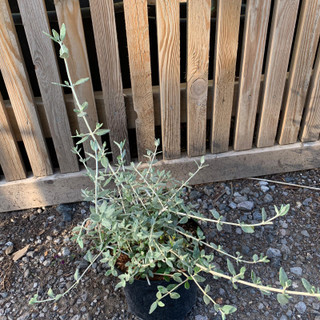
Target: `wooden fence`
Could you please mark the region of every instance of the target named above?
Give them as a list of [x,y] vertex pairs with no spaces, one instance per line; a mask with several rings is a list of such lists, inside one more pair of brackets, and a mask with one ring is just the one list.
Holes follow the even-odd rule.
[[[128,160],[142,159],[146,149],[153,149],[155,137],[161,137],[163,159],[156,165],[171,170],[178,179],[184,179],[195,166],[194,161],[204,154],[208,165],[192,182],[199,183],[320,167],[320,51],[318,47],[320,31],[320,0],[246,0],[245,13],[241,19],[242,0],[218,0],[214,7],[211,0],[156,0],[124,0],[116,5],[124,10],[131,88],[123,89],[120,59],[114,5],[113,0],[90,0],[90,7],[97,58],[102,91],[96,92],[91,81],[76,88],[80,100],[89,102],[88,121],[93,126],[98,120],[111,130],[108,138],[114,157],[118,153],[113,141],[126,140]],[[51,32],[45,0],[17,0],[29,50],[21,47],[8,0],[1,0],[0,5],[0,68],[4,83],[0,95],[0,161],[2,178],[0,182],[0,212],[82,200],[80,189],[90,186],[89,180],[83,176],[84,172],[74,154],[69,151],[75,143],[71,137],[77,128],[86,132],[84,125],[73,113],[73,100],[69,93],[50,83],[61,82],[56,47],[42,32]],[[79,0],[55,0],[55,13],[59,24],[65,23],[67,28],[66,44],[70,51],[70,72],[73,80],[91,76],[85,33]],[[35,97],[25,62],[26,53],[31,56],[41,96]],[[157,36],[158,86],[153,86],[151,65],[155,58],[150,52],[150,41]],[[156,7],[156,34],[150,33],[148,9]],[[184,36],[180,31],[181,23],[180,8],[187,5],[187,31]],[[187,56],[185,78],[187,83],[181,83],[180,59],[183,54]],[[85,143],[82,148],[87,152],[90,146]]]

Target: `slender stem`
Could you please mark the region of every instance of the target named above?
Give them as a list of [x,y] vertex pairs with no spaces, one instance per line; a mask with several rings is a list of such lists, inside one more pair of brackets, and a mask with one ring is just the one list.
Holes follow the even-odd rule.
[[320,298],[320,294],[304,292],[286,290],[270,287],[262,285],[258,285],[251,282],[246,281],[238,279],[233,279],[235,278],[230,276],[211,270],[210,270],[197,263],[196,266],[198,266],[201,270],[211,274],[214,276],[232,281],[235,283],[239,283],[248,286],[261,290],[266,291],[272,292],[279,293],[283,294],[284,293],[291,295],[296,295],[312,297]]
[[261,261],[259,260],[255,262],[253,261],[249,261],[240,259],[224,251],[217,248],[215,248],[209,244],[199,239],[187,234],[180,231],[174,228],[170,227],[169,228],[186,237],[194,240],[200,243],[201,244],[206,246],[212,249],[221,254],[229,257],[237,261],[238,262],[240,262],[248,264],[256,264],[263,261]]
[[272,225],[273,223],[272,221],[279,217],[279,215],[275,215],[275,216],[271,218],[266,221],[260,223],[252,224],[242,224],[218,220],[202,217],[197,216],[180,212],[178,212],[170,210],[170,212],[174,213],[181,216],[186,216],[189,218],[190,218],[203,221],[212,222],[217,224],[220,223],[221,225],[226,224],[224,225],[229,225],[243,227],[255,227],[267,225]]

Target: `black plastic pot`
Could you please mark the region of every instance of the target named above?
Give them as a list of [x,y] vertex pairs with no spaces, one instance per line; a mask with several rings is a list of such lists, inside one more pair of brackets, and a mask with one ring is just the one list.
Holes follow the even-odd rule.
[[166,282],[165,280],[159,281],[150,281],[151,285],[148,285],[147,281],[143,280],[135,280],[132,285],[127,284],[124,290],[129,311],[144,320],[184,320],[186,316],[190,311],[196,302],[197,292],[197,287],[192,280],[190,283],[190,287],[187,291],[182,284],[179,288],[175,291],[180,294],[180,299],[172,299],[168,296],[161,300],[165,305],[165,307],[157,307],[155,311],[151,314],[149,314],[149,310],[152,303],[156,300],[157,286],[161,285],[165,287],[174,282]]

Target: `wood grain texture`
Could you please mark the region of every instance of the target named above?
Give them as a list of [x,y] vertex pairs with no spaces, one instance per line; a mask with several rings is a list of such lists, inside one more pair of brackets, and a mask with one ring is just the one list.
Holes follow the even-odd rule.
[[287,75],[287,71],[296,21],[299,4],[299,0],[294,0],[290,1],[284,0],[276,0],[274,4],[268,49],[266,63],[265,80],[263,86],[263,90],[257,137],[257,147],[265,147],[274,145],[275,141],[282,101]]
[[320,129],[320,51],[318,50],[316,62],[308,93],[306,103],[304,114],[304,117],[302,122],[300,136],[300,140],[304,142],[309,141],[315,141],[319,139]]
[[155,134],[154,111],[152,87],[151,70],[150,53],[149,34],[147,0],[124,0],[124,7],[128,50],[129,56],[130,72],[132,92],[133,104],[134,109],[137,115],[136,124],[137,145],[139,161],[147,161],[146,154],[146,150],[154,150]]
[[172,159],[180,157],[180,69],[180,43],[179,20],[179,0],[165,0],[156,2],[157,29],[159,66],[159,78],[160,90],[161,112],[162,150],[164,159]]
[[41,94],[44,104],[46,115],[51,133],[54,146],[61,172],[64,173],[79,171],[77,156],[70,151],[74,146],[66,109],[63,92],[61,87],[56,85],[52,85],[52,82],[61,83],[58,65],[55,54],[53,43],[43,32],[50,33],[50,28],[44,0],[18,0],[18,4],[31,54]]
[[5,176],[6,181],[11,181],[18,180],[26,178],[26,174],[24,166],[18,146],[14,136],[4,103],[3,99],[0,93],[0,164]]
[[95,0],[90,2],[91,14],[97,54],[101,81],[105,106],[105,110],[107,121],[107,126],[110,130],[109,137],[110,135],[111,149],[114,160],[119,154],[119,150],[114,141],[118,143],[125,140],[126,158],[128,163],[130,160],[130,154],[127,127],[127,124],[122,84],[120,62],[119,58],[118,45],[113,4],[113,0]]
[[0,1],[0,67],[2,74],[22,137],[34,176],[44,176],[52,174],[52,169],[49,156],[46,145],[39,122],[27,73],[18,39],[11,14],[8,0]]
[[243,41],[241,67],[240,66],[239,93],[235,131],[234,142],[234,150],[246,150],[252,147],[254,131],[256,119],[260,85],[260,80],[262,71],[262,67],[265,49],[266,38],[268,26],[271,1],[259,0],[248,0],[246,6],[246,11]]
[[235,72],[238,44],[238,39],[240,16],[241,0],[227,0],[229,1],[219,0],[217,6],[217,14],[215,47],[214,66],[214,80],[213,107],[211,141],[211,153],[227,152],[229,148],[229,143],[231,116],[233,101],[233,94],[235,78]]
[[[247,177],[253,177],[257,176],[316,168],[320,166],[320,142],[310,142],[306,143],[298,143],[289,145],[255,149],[243,151],[232,151],[221,154],[206,154],[205,159],[208,166],[200,171],[191,182],[192,184],[211,183],[214,181],[222,181]],[[92,183],[86,175],[84,170],[76,173],[62,174],[56,174],[49,177],[39,178],[32,178],[6,183],[0,181],[0,212],[5,212],[15,210],[74,202],[77,201],[82,201],[81,189],[89,188],[93,188]],[[179,180],[185,180],[189,178],[189,172],[194,172],[197,168],[194,161],[199,161],[201,157],[190,158],[184,157],[180,159],[174,159],[170,161],[160,161],[155,164],[156,168],[160,170],[166,169],[171,171],[174,177]],[[143,169],[144,165],[140,167]]]
[[187,19],[188,23],[187,38],[187,148],[188,156],[196,156],[205,154],[206,148],[206,132],[207,110],[208,78],[209,54],[210,28],[211,6],[211,0],[188,0],[188,15]]
[[[80,104],[87,100],[88,104],[88,108],[86,110],[87,115],[86,118],[91,128],[95,128],[98,119],[90,70],[85,37],[80,8],[79,0],[54,0],[55,6],[60,28],[63,22],[66,27],[67,33],[64,42],[69,50],[70,58],[68,61],[70,75],[73,82],[75,82],[80,79],[89,77],[90,80],[75,88]],[[77,117],[77,121],[79,122],[79,128],[82,133],[87,133],[88,129],[82,118]],[[84,151],[91,153],[92,151],[89,140],[88,140],[83,143]],[[91,157],[86,164],[93,168],[95,161]],[[100,137],[97,137],[98,141],[101,143]],[[75,134],[75,130],[71,133]]]
[[284,98],[284,109],[283,116],[281,120],[279,140],[280,144],[296,143],[299,131],[301,119],[311,76],[312,69],[320,34],[320,1],[316,0],[310,0],[308,1],[302,1],[299,18],[298,26],[291,64],[288,87],[288,91]]

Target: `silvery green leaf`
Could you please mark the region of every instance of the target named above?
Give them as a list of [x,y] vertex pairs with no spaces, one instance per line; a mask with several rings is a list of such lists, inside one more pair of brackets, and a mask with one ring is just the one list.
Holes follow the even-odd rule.
[[158,305],[158,303],[156,300],[155,303],[154,301],[150,307],[149,314],[152,314],[156,309]]
[[210,286],[211,285],[207,284],[204,290],[206,294],[207,293],[210,291]]
[[229,259],[227,259],[227,266],[230,273],[234,276],[236,275],[236,272],[233,265]]
[[160,291],[159,290],[156,294],[157,299],[161,299],[162,297],[162,295]]
[[231,305],[224,305],[221,309],[223,313],[227,315],[236,312],[237,308]]
[[262,217],[262,221],[265,221],[267,218],[266,212],[264,208],[262,208],[261,213]]
[[287,280],[288,282],[288,278],[283,268],[281,267],[279,271],[279,279],[280,283],[284,288],[286,285]]
[[189,217],[185,216],[179,221],[179,224],[184,224],[188,222],[188,218]]
[[62,44],[59,51],[60,58],[65,59],[67,59],[69,56],[69,51],[67,47],[63,44]]
[[79,278],[79,269],[77,268],[74,274],[74,278],[76,282]]
[[110,130],[108,129],[100,129],[95,132],[95,133],[100,136],[104,135],[110,132]]
[[56,300],[54,301],[57,301],[64,295],[60,294],[57,294],[54,299]]
[[220,217],[219,213],[215,210],[214,209],[210,210],[210,211],[214,217],[215,219],[219,219]]
[[86,101],[82,103],[80,109],[81,111],[85,111],[86,110],[88,106],[88,102]]
[[162,301],[158,301],[158,303],[157,303],[159,307],[164,307],[165,305]]
[[286,215],[288,212],[290,208],[290,205],[288,204],[284,206],[282,205],[280,209],[279,215],[282,216]]
[[180,298],[180,294],[176,292],[171,292],[170,294],[170,298],[173,299],[179,299]]
[[64,41],[66,34],[66,28],[64,22],[61,26],[60,31],[60,40],[63,41]]
[[254,254],[252,258],[254,262],[257,262],[259,259],[258,255],[256,254]]
[[47,293],[49,297],[54,298],[54,294],[52,289],[50,287]]
[[203,299],[206,305],[207,305],[211,302],[208,296],[207,295],[203,295]]
[[90,136],[86,136],[84,137],[75,143],[77,144],[77,145],[82,143],[86,141],[89,137]]
[[163,294],[164,294],[168,292],[167,288],[166,288],[163,286],[157,286],[158,291],[162,293]]
[[93,256],[90,250],[89,250],[84,257],[84,259],[91,263],[93,260]]
[[280,304],[283,305],[287,304],[289,301],[289,300],[286,295],[282,294],[277,294],[277,299]]
[[252,226],[247,226],[241,225],[241,228],[243,232],[247,233],[251,234],[249,233],[254,233],[254,227]]
[[58,41],[60,40],[60,37],[57,31],[53,29],[52,30],[52,34],[55,40]]
[[86,82],[91,78],[88,77],[86,78],[82,78],[76,81],[76,83],[74,83],[74,86],[77,86]]
[[188,281],[186,282],[185,282],[184,286],[186,290],[187,288],[187,291],[190,287],[190,285]]
[[82,238],[78,237],[80,238],[77,238],[77,242],[80,248],[83,249],[83,245],[84,247]]
[[195,275],[194,276],[195,280],[198,282],[204,282],[207,280],[205,278],[197,274]]
[[31,305],[36,303],[38,298],[38,294],[36,294],[29,300],[29,304]]
[[303,278],[301,280],[304,287],[308,293],[314,293],[314,289],[315,289],[309,282],[309,281]]

